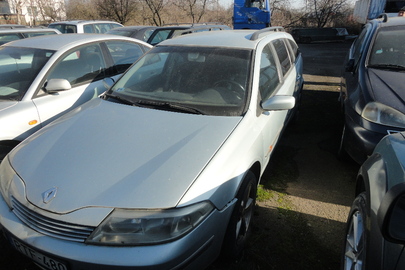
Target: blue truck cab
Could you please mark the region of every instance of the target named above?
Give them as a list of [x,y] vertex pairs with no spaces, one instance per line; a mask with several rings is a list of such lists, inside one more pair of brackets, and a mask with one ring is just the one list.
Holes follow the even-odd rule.
[[271,26],[271,14],[269,0],[234,0],[233,29],[260,29],[265,28]]

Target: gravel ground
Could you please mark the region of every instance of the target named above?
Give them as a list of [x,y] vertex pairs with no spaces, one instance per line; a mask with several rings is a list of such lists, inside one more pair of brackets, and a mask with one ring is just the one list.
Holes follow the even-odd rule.
[[[210,269],[265,269],[290,270],[309,269],[314,270],[339,269],[341,252],[344,236],[345,223],[354,192],[354,180],[359,166],[351,162],[338,161],[336,156],[342,125],[342,120],[339,110],[338,95],[341,69],[344,57],[351,43],[338,43],[300,44],[304,59],[304,77],[306,82],[303,93],[302,104],[298,121],[288,127],[278,145],[262,179],[263,193],[267,198],[257,203],[250,241],[238,261],[224,265],[217,261]],[[10,248],[5,239],[0,237],[0,269],[29,270],[38,269],[26,258]]]

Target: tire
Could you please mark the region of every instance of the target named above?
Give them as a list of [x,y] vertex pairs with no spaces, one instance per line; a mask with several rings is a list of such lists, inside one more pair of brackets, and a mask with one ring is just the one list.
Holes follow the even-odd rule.
[[244,247],[247,239],[249,236],[251,228],[251,224],[256,200],[257,188],[257,180],[254,174],[250,170],[246,175],[240,188],[236,196],[237,201],[231,216],[224,239],[222,250],[222,255],[224,259],[231,260],[235,259],[240,254]]
[[346,231],[346,235],[343,253],[341,269],[344,270],[349,270],[353,269],[358,270],[366,270],[366,254],[367,234],[366,230],[367,214],[367,201],[365,191],[357,196],[352,205],[348,219]]

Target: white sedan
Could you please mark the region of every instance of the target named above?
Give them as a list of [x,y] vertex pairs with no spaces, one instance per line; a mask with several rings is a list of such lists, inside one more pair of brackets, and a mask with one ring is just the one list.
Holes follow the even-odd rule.
[[107,77],[118,78],[125,70],[143,54],[150,49],[151,45],[138,40],[113,35],[79,34],[72,34],[68,35],[50,35],[16,41],[0,46],[0,160],[14,146],[45,125],[68,111],[101,94],[107,90],[101,80]]

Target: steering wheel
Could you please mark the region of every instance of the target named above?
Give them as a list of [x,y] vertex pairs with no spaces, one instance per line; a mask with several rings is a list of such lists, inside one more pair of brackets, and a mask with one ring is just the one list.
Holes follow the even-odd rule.
[[245,91],[245,89],[240,83],[230,80],[220,80],[214,84],[214,87],[223,87],[229,90],[233,93],[235,94],[235,95],[238,99],[242,99],[244,95]]

